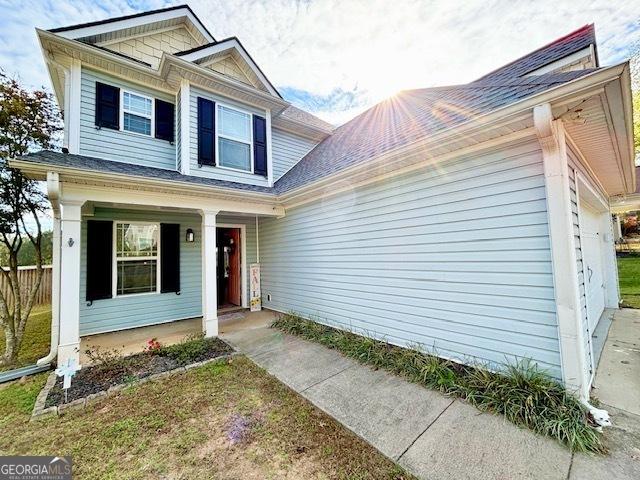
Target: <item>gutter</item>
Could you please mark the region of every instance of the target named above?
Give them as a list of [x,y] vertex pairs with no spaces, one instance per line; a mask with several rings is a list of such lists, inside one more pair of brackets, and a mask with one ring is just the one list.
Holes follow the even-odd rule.
[[59,339],[60,315],[60,299],[61,233],[60,189],[59,174],[55,172],[47,172],[47,191],[53,214],[52,280],[52,313],[51,336],[50,350],[47,355],[36,362],[36,366],[41,367],[49,364],[56,358],[58,349]]

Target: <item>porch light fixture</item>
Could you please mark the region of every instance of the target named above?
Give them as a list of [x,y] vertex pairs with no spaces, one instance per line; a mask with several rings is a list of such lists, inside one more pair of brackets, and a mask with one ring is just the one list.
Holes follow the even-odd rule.
[[191,243],[193,243],[195,239],[194,233],[192,229],[190,228],[189,227],[186,231],[186,242]]

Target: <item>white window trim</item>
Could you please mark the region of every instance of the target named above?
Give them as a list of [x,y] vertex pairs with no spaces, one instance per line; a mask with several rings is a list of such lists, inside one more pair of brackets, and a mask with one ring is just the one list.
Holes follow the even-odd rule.
[[[155,138],[155,98],[132,90],[120,88],[120,104],[121,106],[119,115],[120,127],[120,131],[129,134],[140,136],[147,138]],[[125,112],[124,101],[124,94],[126,93],[142,97],[151,101],[151,112],[150,117],[142,114],[130,111]],[[124,114],[127,113],[141,117],[150,119],[150,134],[148,135],[143,133],[131,131],[124,128]]]
[[[160,229],[161,227],[159,222],[149,222],[133,220],[113,220],[113,236],[112,249],[113,254],[112,277],[112,294],[113,298],[120,298],[153,295],[161,294],[161,281],[160,277],[161,273],[160,264],[161,260],[161,240]],[[118,224],[153,225],[158,226],[158,232],[157,253],[155,257],[127,257],[126,260],[141,260],[156,259],[156,290],[152,292],[148,292],[127,294],[117,294],[117,287],[118,273],[117,266],[118,262],[117,249],[117,228]]]
[[[254,174],[254,160],[253,162],[254,152],[253,123],[253,113],[249,111],[232,106],[231,105],[215,101],[215,143],[214,147],[215,155],[215,164],[217,168],[249,174]],[[250,156],[249,160],[250,166],[250,170],[235,168],[221,165],[219,158],[220,151],[218,139],[222,138],[241,143],[246,144],[248,143],[250,147]],[[243,139],[223,134],[219,134],[218,129],[220,124],[219,119],[219,107],[223,107],[249,116],[249,128],[250,138],[249,142]]]

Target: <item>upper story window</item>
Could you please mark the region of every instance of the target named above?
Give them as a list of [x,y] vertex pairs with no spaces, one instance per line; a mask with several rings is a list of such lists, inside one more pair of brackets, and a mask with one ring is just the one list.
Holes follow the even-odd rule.
[[122,91],[123,119],[122,126],[123,130],[145,135],[151,135],[153,122],[153,99],[148,97],[127,91]]
[[251,172],[252,168],[251,156],[252,144],[251,114],[223,105],[217,105],[217,131],[218,153],[218,165],[225,167]]
[[122,131],[130,132],[172,142],[174,141],[175,120],[175,107],[173,103],[168,102],[129,90],[124,90],[112,85],[96,82],[95,111],[95,124],[97,129],[105,128]]
[[238,108],[223,104],[217,104],[213,101],[202,97],[197,97],[197,120],[198,164],[231,169],[267,177],[267,130],[265,117],[248,112]]

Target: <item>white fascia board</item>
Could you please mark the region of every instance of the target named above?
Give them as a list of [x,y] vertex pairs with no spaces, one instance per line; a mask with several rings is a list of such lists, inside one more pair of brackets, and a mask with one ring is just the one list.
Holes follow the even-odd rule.
[[270,83],[251,58],[239,42],[234,38],[230,39],[200,50],[184,55],[180,55],[179,58],[192,62],[193,62],[211,55],[223,52],[229,50],[236,50],[238,53],[249,66],[264,86],[271,94],[280,98],[278,92],[272,87]]
[[525,77],[535,76],[540,75],[551,72],[560,68],[565,65],[568,65],[580,59],[591,56],[592,52],[591,47],[585,47],[585,48],[567,56],[546,65],[526,74]]
[[198,19],[186,7],[168,11],[149,14],[127,19],[108,21],[102,24],[82,27],[72,29],[53,33],[65,38],[74,39],[89,37],[120,30],[124,30],[138,27],[146,24],[164,21],[182,17],[186,17],[207,40],[209,42],[214,42],[215,40],[207,31]]

